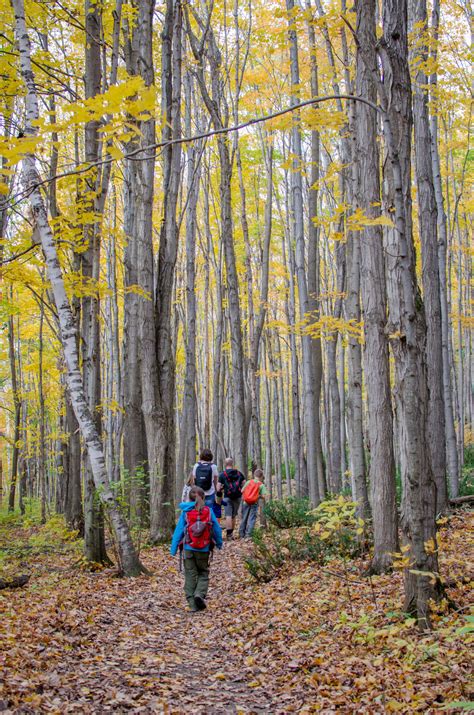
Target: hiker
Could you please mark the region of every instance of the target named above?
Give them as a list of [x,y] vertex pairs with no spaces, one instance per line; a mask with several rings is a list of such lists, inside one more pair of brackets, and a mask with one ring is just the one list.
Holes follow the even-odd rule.
[[221,519],[222,515],[223,497],[224,497],[223,486],[222,484],[218,483],[216,487],[216,491],[214,496],[215,498],[214,502],[211,508],[218,521]]
[[239,533],[241,538],[250,537],[254,528],[258,512],[259,499],[264,498],[267,493],[266,487],[263,483],[264,479],[263,469],[256,469],[251,479],[244,484],[242,491],[242,497],[243,501],[242,510],[242,515]]
[[217,467],[213,462],[213,453],[208,449],[203,449],[200,454],[199,461],[194,465],[193,469],[194,485],[200,487],[205,492],[205,502],[207,506],[212,507],[215,501],[215,494],[219,475]]
[[218,549],[222,549],[222,530],[211,508],[204,503],[205,493],[200,487],[192,486],[189,495],[190,502],[183,502],[179,505],[182,511],[180,518],[174,532],[170,549],[172,556],[176,555],[178,548],[182,549],[185,576],[184,591],[190,610],[194,612],[205,609],[209,580],[209,561],[211,549],[215,545]]
[[194,483],[194,479],[192,471],[188,477],[183,488],[181,502],[185,502],[189,501],[189,494],[192,487]]
[[242,495],[242,488],[245,482],[245,478],[242,473],[233,467],[233,459],[229,457],[224,461],[224,470],[219,476],[219,482],[223,489],[226,501],[225,505],[226,527],[226,532],[227,540],[233,539],[233,531],[235,527],[235,521],[240,507]]

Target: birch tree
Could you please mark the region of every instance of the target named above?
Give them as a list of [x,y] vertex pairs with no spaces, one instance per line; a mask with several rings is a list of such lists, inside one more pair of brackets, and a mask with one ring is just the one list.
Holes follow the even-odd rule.
[[[95,484],[101,500],[108,510],[116,537],[121,570],[128,576],[138,575],[143,569],[135,550],[127,523],[122,514],[111,489],[108,480],[102,442],[89,408],[79,364],[76,336],[76,325],[65,289],[62,271],[40,187],[41,177],[37,168],[35,154],[26,153],[23,160],[23,180],[29,195],[33,215],[35,219],[47,268],[47,273],[53,294],[60,327],[61,340],[67,371],[67,383],[74,411],[87,449]],[[15,33],[19,50],[21,74],[26,90],[25,104],[26,112],[24,133],[33,139],[38,135],[34,125],[39,119],[38,102],[30,54],[30,42],[26,26],[23,0],[11,0],[15,18]]]

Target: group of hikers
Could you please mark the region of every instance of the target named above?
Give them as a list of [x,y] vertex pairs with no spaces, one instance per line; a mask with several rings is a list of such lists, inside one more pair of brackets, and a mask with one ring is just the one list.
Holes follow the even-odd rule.
[[180,506],[181,514],[173,535],[170,552],[174,556],[179,550],[184,562],[184,592],[190,610],[194,612],[205,609],[209,580],[209,560],[211,552],[214,547],[221,549],[223,544],[222,530],[219,522],[224,507],[226,535],[227,540],[234,540],[234,531],[239,510],[241,510],[239,536],[243,539],[251,536],[257,518],[260,499],[264,500],[267,493],[264,483],[264,475],[262,469],[256,469],[248,480],[234,465],[232,457],[227,458],[224,463],[224,469],[220,474],[213,460],[213,453],[208,449],[203,449],[184,487]]

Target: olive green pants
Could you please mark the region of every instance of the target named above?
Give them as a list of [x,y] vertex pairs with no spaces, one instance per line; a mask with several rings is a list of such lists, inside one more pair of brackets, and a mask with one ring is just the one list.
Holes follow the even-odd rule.
[[204,599],[207,594],[209,582],[209,552],[200,552],[184,550],[183,556],[185,577],[184,590],[187,601],[192,610],[197,610],[194,601],[194,596],[199,596]]

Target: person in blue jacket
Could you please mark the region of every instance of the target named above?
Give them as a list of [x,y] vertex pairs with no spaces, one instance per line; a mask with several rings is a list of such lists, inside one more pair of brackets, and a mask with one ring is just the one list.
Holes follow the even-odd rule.
[[173,535],[170,551],[173,556],[177,554],[178,548],[183,547],[183,556],[185,576],[184,591],[190,610],[194,612],[206,608],[206,600],[209,582],[209,559],[211,547],[215,545],[218,549],[222,549],[222,530],[211,508],[205,505],[205,493],[200,487],[192,487],[189,494],[189,501],[180,503],[181,514]]

